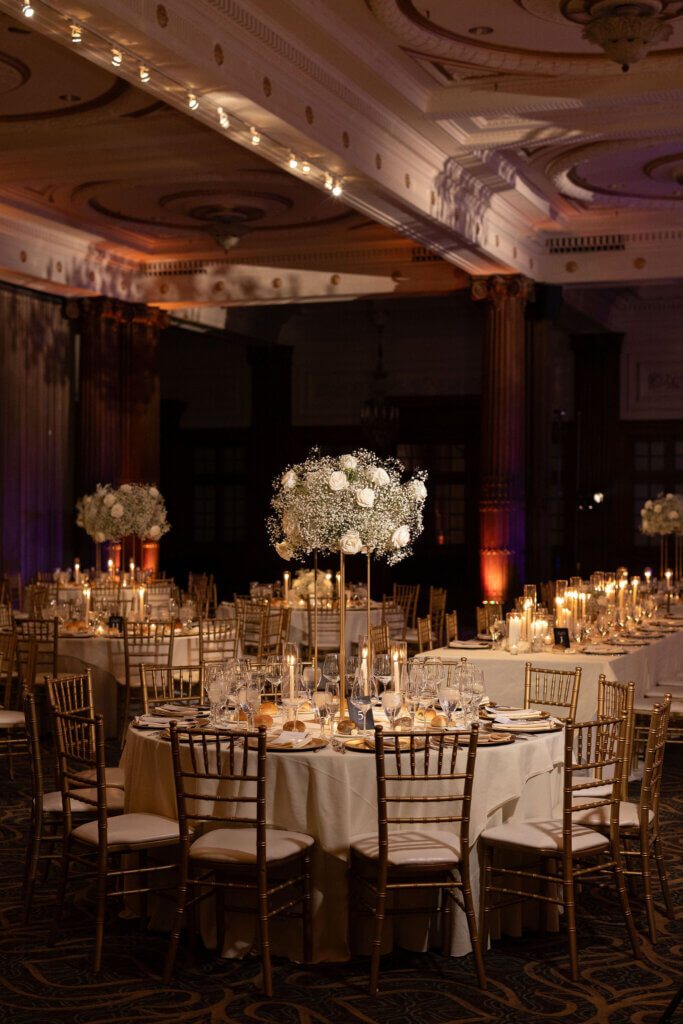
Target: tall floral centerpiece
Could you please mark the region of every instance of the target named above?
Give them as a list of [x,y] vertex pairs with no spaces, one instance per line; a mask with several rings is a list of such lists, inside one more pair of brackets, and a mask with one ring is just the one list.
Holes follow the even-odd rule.
[[668,536],[674,536],[674,579],[680,580],[683,568],[681,553],[681,537],[683,533],[683,495],[671,493],[661,493],[654,499],[648,499],[641,510],[641,530],[645,535],[654,536],[660,536],[660,580],[668,567]]
[[285,560],[302,560],[313,554],[315,571],[318,553],[340,553],[340,657],[343,686],[345,611],[345,556],[365,553],[367,561],[367,633],[370,640],[370,558],[383,559],[392,566],[412,554],[412,543],[423,531],[423,510],[427,495],[425,471],[419,471],[407,480],[402,479],[406,468],[395,458],[382,459],[363,448],[337,457],[322,455],[314,448],[305,461],[288,467],[274,483],[274,493],[271,503],[273,513],[268,522],[269,537],[276,551]]
[[[145,484],[127,484],[115,489],[108,485],[98,484],[94,494],[83,496],[77,503],[77,525],[82,526],[98,545],[106,541],[120,543],[127,537],[133,538],[133,555],[135,560],[135,538],[139,539],[144,547],[146,543],[156,546],[161,537],[170,530],[164,499],[156,486]],[[98,565],[99,569],[99,550],[98,546]]]

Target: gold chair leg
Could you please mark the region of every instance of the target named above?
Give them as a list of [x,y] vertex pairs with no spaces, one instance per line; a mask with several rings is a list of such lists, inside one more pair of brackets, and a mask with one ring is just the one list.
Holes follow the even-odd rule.
[[632,916],[626,888],[624,874],[619,849],[617,845],[612,851],[612,856],[614,863],[614,871],[615,879],[624,917],[635,958],[640,959],[641,953],[637,935]]
[[57,891],[55,907],[49,938],[49,944],[54,945],[56,941],[57,935],[61,921],[70,867],[70,837],[66,834],[63,839],[63,843],[61,863],[61,873]]
[[657,833],[654,840],[654,852],[660,883],[668,917],[672,920],[676,919],[675,910],[670,891],[668,875],[660,837]]
[[23,891],[23,914],[22,919],[24,924],[28,923],[30,916],[32,905],[35,882],[38,872],[39,854],[42,836],[42,818],[37,816],[32,811],[26,858]]
[[369,989],[370,995],[376,995],[378,990],[378,982],[381,951],[381,945],[384,925],[386,901],[386,880],[379,879],[378,883],[374,916],[375,922],[371,960]]
[[461,868],[462,894],[474,958],[476,971],[479,985],[482,990],[487,990],[487,981],[484,968],[481,945],[479,939],[476,918],[471,889],[469,870]]
[[576,926],[575,896],[573,878],[571,874],[571,863],[568,869],[565,864],[565,868],[563,884],[564,902],[564,908],[567,915],[569,944],[570,948],[571,977],[573,981],[579,981],[578,957]]
[[107,859],[106,848],[98,852],[97,875],[96,917],[95,944],[93,959],[93,972],[98,973],[101,965],[106,907],[107,881]]
[[[175,913],[165,965],[163,978],[164,984],[168,985],[172,975],[181,933],[187,896],[188,880],[188,869],[187,858],[181,856],[179,867],[179,877]],[[223,952],[219,946],[219,955]]]
[[303,905],[302,909],[303,917],[303,951],[305,963],[311,963],[313,959],[313,912],[312,889],[311,860],[311,854],[308,850],[304,855],[303,860],[304,882]]
[[641,848],[639,852],[640,856],[641,871],[643,883],[645,907],[647,916],[650,939],[653,945],[657,943],[657,931],[652,890],[652,880],[651,876],[652,866],[650,859],[650,855],[648,839],[641,836]]
[[272,971],[270,951],[269,923],[268,918],[268,903],[266,895],[262,893],[259,896],[259,933],[261,954],[263,981],[263,987],[264,991],[267,996],[272,996]]

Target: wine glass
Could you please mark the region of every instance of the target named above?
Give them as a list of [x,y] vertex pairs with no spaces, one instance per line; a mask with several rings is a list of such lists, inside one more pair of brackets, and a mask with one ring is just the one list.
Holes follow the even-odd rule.
[[247,716],[247,723],[249,728],[253,728],[254,717],[258,711],[261,701],[261,675],[255,672],[250,672],[243,680],[236,692],[237,703],[240,708]]
[[354,681],[351,691],[350,702],[363,716],[363,732],[367,731],[367,719],[368,715],[371,711],[373,698],[376,698],[377,694],[376,684],[373,678],[363,673],[359,670]]
[[227,697],[227,680],[223,663],[210,663],[205,666],[205,688],[210,707],[210,724],[214,727],[218,725],[220,712],[224,709]]
[[378,686],[378,689],[386,689],[391,681],[392,675],[392,662],[389,654],[384,653],[375,655],[373,662],[372,671],[373,676]]
[[439,688],[437,692],[438,700],[447,720],[447,725],[449,724],[454,713],[461,701],[461,691],[455,686],[447,683]]
[[330,709],[330,714],[332,720],[335,716],[339,711],[340,705],[340,685],[339,681],[335,682],[328,680],[325,684],[325,690],[328,695],[328,702]]
[[324,657],[322,667],[322,675],[323,679],[334,683],[338,683],[340,679],[339,653],[327,653]]
[[393,689],[385,689],[382,693],[381,698],[382,706],[390,725],[392,731],[395,726],[395,720],[402,707],[403,699],[401,692]]
[[276,654],[272,654],[266,659],[265,674],[266,679],[270,685],[271,691],[274,695],[279,689],[281,684],[287,673],[287,664],[284,655]]
[[331,718],[333,706],[333,695],[326,689],[316,691],[313,695],[313,706],[321,726],[321,736],[325,736],[326,725],[327,721]]

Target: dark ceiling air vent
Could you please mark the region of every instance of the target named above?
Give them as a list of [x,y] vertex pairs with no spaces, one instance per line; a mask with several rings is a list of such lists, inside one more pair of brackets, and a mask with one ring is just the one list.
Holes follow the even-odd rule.
[[626,238],[622,235],[592,235],[588,236],[559,236],[550,238],[545,242],[550,255],[574,254],[613,251],[622,251],[626,249]]

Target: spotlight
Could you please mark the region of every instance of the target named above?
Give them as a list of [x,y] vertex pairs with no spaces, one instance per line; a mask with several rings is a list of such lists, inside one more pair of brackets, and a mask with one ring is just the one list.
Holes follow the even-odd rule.
[[603,503],[604,499],[604,492],[597,492],[593,494],[593,501],[597,504]]
[[333,196],[338,197],[342,194],[342,187],[341,183],[337,182],[333,186],[331,191]]
[[122,54],[119,50],[113,49],[112,52],[111,62],[114,67],[121,67],[123,58]]
[[22,11],[23,15],[27,18],[32,18],[34,15],[34,9],[29,0],[23,0],[23,4]]
[[304,161],[301,166],[301,170],[303,174],[309,174],[311,170],[311,166],[308,162]]
[[252,145],[257,146],[259,145],[261,140],[260,136],[254,127],[250,128],[251,134],[251,141]]
[[290,154],[288,162],[288,166],[292,169],[296,169],[298,166],[298,161],[294,154]]
[[149,70],[145,65],[141,65],[139,69],[139,74],[140,80],[144,83],[150,82],[150,74]]
[[191,110],[195,110],[198,108],[199,104],[197,97],[194,93],[188,93],[188,105]]
[[230,124],[229,118],[221,105],[217,109],[218,117],[220,126],[225,129],[229,128]]
[[80,44],[82,41],[82,29],[79,25],[73,24],[71,26],[71,40],[73,44]]
[[328,175],[326,175],[324,186],[326,190],[332,191],[333,187],[333,182],[332,178]]

